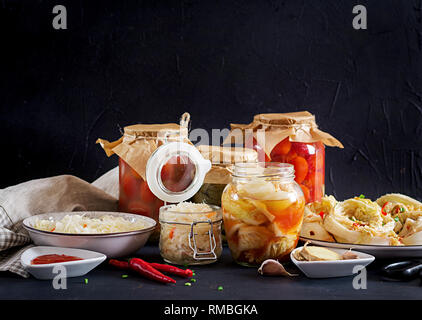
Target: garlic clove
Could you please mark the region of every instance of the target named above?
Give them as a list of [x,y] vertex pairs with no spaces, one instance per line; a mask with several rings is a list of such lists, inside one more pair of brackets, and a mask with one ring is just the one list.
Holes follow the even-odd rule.
[[286,270],[281,263],[280,263],[276,260],[272,259],[268,259],[263,262],[257,272],[261,274],[261,275],[274,276],[288,276],[292,277],[293,276],[297,276],[297,274],[292,274],[286,271]]

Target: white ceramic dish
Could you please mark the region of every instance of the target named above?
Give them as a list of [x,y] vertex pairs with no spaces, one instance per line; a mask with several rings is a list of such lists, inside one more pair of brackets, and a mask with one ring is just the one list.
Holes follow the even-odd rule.
[[309,242],[314,245],[322,246],[326,247],[344,249],[353,249],[370,254],[374,256],[378,259],[403,258],[415,258],[422,257],[422,246],[392,246],[376,245],[352,244],[331,242],[312,239],[301,237],[299,238],[305,242]]
[[[351,251],[358,255],[358,259],[343,260],[329,261],[299,261],[295,259],[294,254],[297,250],[300,250],[304,247],[298,247],[291,252],[290,257],[293,262],[307,277],[312,278],[325,278],[340,277],[349,276],[354,274],[353,270],[355,266],[366,266],[375,260],[374,256],[364,253],[355,251]],[[332,248],[330,249],[340,254],[342,254],[349,250]]]
[[[62,247],[84,249],[102,253],[109,257],[120,257],[130,255],[143,247],[154,230],[156,226],[156,222],[152,219],[144,216],[126,213],[112,212],[62,212],[58,213],[50,213],[33,216],[26,218],[23,222],[24,227],[28,232],[33,242],[37,245],[55,246]],[[37,219],[61,220],[66,215],[70,215],[75,214],[84,215],[91,218],[100,217],[106,215],[110,215],[122,217],[130,221],[143,220],[147,226],[145,229],[127,232],[112,233],[104,234],[75,234],[52,232],[35,229],[34,224]]]
[[[21,256],[21,263],[24,268],[37,279],[45,280],[52,279],[62,271],[53,272],[53,268],[58,265],[64,266],[66,271],[66,278],[81,276],[86,274],[100,264],[106,259],[105,255],[101,253],[86,250],[69,248],[42,246],[28,248]],[[83,260],[37,265],[32,265],[31,262],[36,257],[49,254],[53,254],[75,256],[83,259]]]

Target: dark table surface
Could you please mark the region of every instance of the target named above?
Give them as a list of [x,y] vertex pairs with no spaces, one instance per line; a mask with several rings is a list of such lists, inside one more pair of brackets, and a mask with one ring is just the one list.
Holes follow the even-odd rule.
[[[162,285],[130,273],[126,279],[121,276],[128,273],[120,270],[116,270],[104,263],[85,276],[67,279],[67,290],[54,290],[51,281],[41,281],[31,277],[26,279],[7,272],[0,273],[0,299],[127,299],[180,300],[199,299],[203,300],[232,299],[248,300],[301,299],[422,299],[421,280],[415,280],[408,282],[395,282],[385,281],[379,273],[380,267],[388,261],[376,261],[368,267],[367,281],[367,290],[354,290],[352,283],[353,277],[348,277],[325,279],[309,279],[302,275],[293,278],[279,277],[266,277],[260,276],[255,268],[241,267],[232,261],[228,248],[224,248],[220,261],[214,264],[203,266],[194,266],[196,282],[189,286],[184,285],[187,280],[175,277],[178,282],[174,285]],[[157,246],[148,245],[140,251],[140,256],[148,261],[162,261]],[[289,271],[298,272],[293,265],[287,265]],[[216,290],[220,286],[224,286],[222,291]],[[84,278],[89,279],[86,285]]]

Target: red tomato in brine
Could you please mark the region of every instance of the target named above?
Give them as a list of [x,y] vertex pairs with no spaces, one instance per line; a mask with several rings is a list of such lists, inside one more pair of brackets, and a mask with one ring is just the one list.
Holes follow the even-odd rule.
[[314,155],[315,153],[315,146],[311,144],[295,142],[293,142],[292,145],[292,149],[300,156],[307,158],[311,155]]
[[289,142],[289,137],[287,137],[275,146],[271,152],[270,156],[272,160],[274,157],[278,157],[281,155],[287,155],[290,151],[292,145],[290,141]]
[[302,157],[298,156],[297,157],[293,159],[291,163],[294,165],[295,173],[295,181],[300,184],[306,177],[308,173],[308,164],[306,160]]

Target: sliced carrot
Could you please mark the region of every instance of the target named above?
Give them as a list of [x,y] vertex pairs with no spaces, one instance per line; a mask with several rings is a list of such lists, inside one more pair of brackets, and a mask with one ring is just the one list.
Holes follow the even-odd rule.
[[174,235],[174,232],[176,227],[174,227],[170,230],[169,234],[169,238],[172,239],[173,239]]

